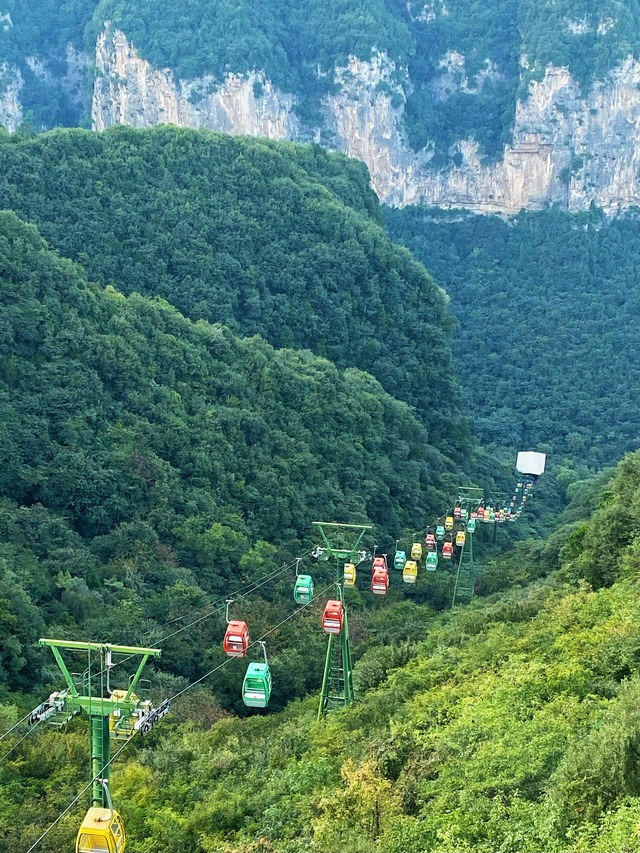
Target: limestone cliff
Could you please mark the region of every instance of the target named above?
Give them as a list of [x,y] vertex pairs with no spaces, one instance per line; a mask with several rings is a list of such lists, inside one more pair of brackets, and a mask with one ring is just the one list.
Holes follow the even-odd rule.
[[20,94],[23,84],[22,76],[19,69],[12,66],[7,63],[0,63],[0,123],[6,130],[13,132],[22,123],[23,113],[20,98]]
[[296,138],[298,134],[298,123],[293,112],[294,96],[278,93],[262,73],[254,72],[247,75],[228,75],[221,86],[216,84],[213,77],[207,75],[195,80],[176,82],[173,72],[168,69],[156,69],[140,58],[123,33],[117,30],[111,33],[105,30],[99,37],[96,52],[97,77],[94,86],[92,112],[93,127],[97,130],[119,123],[139,127],[168,123],[195,128],[203,127],[232,134],[254,135],[277,139]]
[[[457,141],[459,165],[439,172],[429,166],[429,151],[415,152],[408,144],[403,128],[404,91],[394,75],[395,65],[384,54],[374,54],[370,61],[352,59],[346,67],[336,69],[337,93],[327,96],[323,102],[324,126],[315,137],[367,163],[372,181],[382,201],[397,206],[420,203],[512,214],[523,208],[536,209],[554,203],[573,211],[588,208],[593,201],[610,213],[640,202],[640,63],[630,58],[611,72],[606,80],[597,83],[586,97],[566,68],[548,67],[543,81],[531,83],[528,97],[517,105],[512,140],[497,163],[484,163],[472,138]],[[295,97],[277,90],[260,70],[244,75],[228,75],[220,85],[210,76],[178,82],[171,70],[154,68],[136,52],[124,33],[107,26],[98,39],[96,54],[97,77],[93,88],[92,123],[97,130],[119,123],[140,127],[166,122],[191,127],[203,127],[234,134],[258,135],[278,139],[309,139],[294,114]],[[457,55],[449,56],[440,82],[444,98],[451,86],[473,86],[455,75]],[[497,73],[488,66],[485,75]]]

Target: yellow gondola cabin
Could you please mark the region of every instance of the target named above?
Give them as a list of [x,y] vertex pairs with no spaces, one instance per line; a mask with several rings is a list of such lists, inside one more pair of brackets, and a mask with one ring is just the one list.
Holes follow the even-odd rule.
[[122,853],[125,848],[126,838],[122,819],[118,813],[109,808],[92,807],[87,811],[76,840],[76,853]]

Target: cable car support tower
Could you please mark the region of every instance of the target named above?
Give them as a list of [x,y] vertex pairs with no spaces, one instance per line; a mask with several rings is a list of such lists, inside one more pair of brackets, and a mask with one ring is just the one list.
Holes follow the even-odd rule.
[[[110,750],[112,739],[127,740],[139,732],[144,736],[169,710],[169,701],[165,700],[158,708],[152,708],[150,700],[139,700],[134,691],[140,682],[143,670],[149,658],[161,656],[161,649],[44,638],[38,644],[50,647],[66,684],[66,688],[53,693],[29,714],[28,722],[31,726],[45,721],[51,726],[62,728],[78,713],[85,711],[89,717],[91,768],[91,809],[108,809],[118,822],[120,818],[113,810],[109,788],[111,759]],[[121,689],[113,688],[110,683],[111,670],[128,658],[142,656],[134,673],[129,677],[127,687]],[[71,673],[62,653],[73,651],[86,654],[86,669],[80,674]],[[110,841],[108,848],[121,852],[124,848],[124,832],[121,832],[118,843]],[[93,839],[91,849],[108,849],[99,846],[107,829]],[[128,656],[115,664],[113,655]]]
[[359,551],[359,546],[366,532],[371,529],[373,525],[359,524],[346,524],[322,522],[313,522],[314,528],[319,532],[322,542],[318,550],[318,559],[325,561],[335,557],[337,594],[344,606],[344,623],[339,635],[329,634],[318,714],[319,720],[330,710],[352,704],[354,700],[351,653],[348,629],[347,608],[344,599],[344,562],[359,563],[365,553]]
[[[469,602],[474,594],[476,577],[478,569],[474,564],[473,551],[473,533],[467,531],[464,543],[459,556],[452,600],[451,608],[457,604]],[[458,503],[461,507],[468,508],[475,506],[484,501],[484,490],[476,487],[459,487],[458,492]]]

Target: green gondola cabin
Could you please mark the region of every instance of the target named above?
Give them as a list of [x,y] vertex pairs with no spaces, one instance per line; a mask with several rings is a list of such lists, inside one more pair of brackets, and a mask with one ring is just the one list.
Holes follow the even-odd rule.
[[437,569],[438,561],[438,555],[436,551],[431,551],[427,554],[426,561],[426,569],[429,571],[434,571]]
[[242,697],[244,704],[248,707],[263,708],[267,707],[271,695],[272,683],[269,665],[266,663],[251,662],[248,666],[244,679],[242,689]]
[[313,578],[309,575],[297,575],[294,590],[294,600],[300,604],[305,604],[311,602],[313,598],[314,589]]
[[440,542],[444,541],[445,535],[445,527],[441,525],[440,525],[436,527],[436,532],[435,536],[437,541]]

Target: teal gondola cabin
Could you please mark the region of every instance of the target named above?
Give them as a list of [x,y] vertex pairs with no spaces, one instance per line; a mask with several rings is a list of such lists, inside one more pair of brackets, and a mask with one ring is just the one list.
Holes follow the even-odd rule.
[[244,704],[248,707],[265,708],[268,704],[270,697],[272,685],[271,675],[268,663],[250,662],[248,666],[243,683],[242,692],[242,697]]

